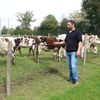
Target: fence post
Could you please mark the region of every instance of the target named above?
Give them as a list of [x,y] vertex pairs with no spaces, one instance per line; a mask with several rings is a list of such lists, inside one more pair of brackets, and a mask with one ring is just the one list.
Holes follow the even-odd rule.
[[6,74],[6,88],[7,96],[10,96],[10,70],[11,62],[12,50],[12,42],[10,40],[8,43],[8,48],[7,61]]
[[85,34],[85,38],[84,45],[84,55],[83,59],[84,57],[83,65],[85,68],[86,62],[86,57],[87,47],[86,49],[87,41],[87,34]]

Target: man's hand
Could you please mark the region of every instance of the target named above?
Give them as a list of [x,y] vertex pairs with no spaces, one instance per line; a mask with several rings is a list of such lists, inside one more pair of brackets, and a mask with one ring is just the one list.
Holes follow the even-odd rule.
[[79,56],[80,58],[81,54],[79,49],[77,52],[77,56]]
[[78,44],[77,56],[80,57],[81,57],[81,53],[82,43],[81,40]]

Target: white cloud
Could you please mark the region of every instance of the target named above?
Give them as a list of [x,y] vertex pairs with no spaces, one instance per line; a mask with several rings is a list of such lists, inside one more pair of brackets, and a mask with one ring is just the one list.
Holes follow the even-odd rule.
[[32,24],[32,27],[35,26],[39,25],[40,23],[43,19],[43,18],[49,14],[52,14],[56,16],[54,17],[56,17],[58,21],[62,21],[60,20],[66,15],[67,15],[75,10],[77,10],[81,9],[81,4],[82,0],[2,0],[0,4],[0,11],[1,25],[4,26],[2,25],[7,25],[8,23],[8,17],[10,20],[10,27],[14,26],[12,27],[14,27],[18,25],[19,23],[18,24],[17,20],[16,16],[15,16],[17,12],[25,12],[27,10],[33,11],[34,15],[34,19],[35,18],[38,20]]

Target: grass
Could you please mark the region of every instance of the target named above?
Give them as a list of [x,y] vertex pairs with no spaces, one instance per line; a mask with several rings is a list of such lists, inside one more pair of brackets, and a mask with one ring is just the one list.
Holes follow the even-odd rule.
[[6,93],[4,87],[6,80],[6,57],[0,57],[0,100],[85,100],[100,100],[100,94],[99,96],[100,88],[100,45],[99,47],[98,45],[99,49],[97,56],[92,53],[87,55],[87,58],[86,67],[83,67],[83,63],[82,60],[79,60],[78,66],[79,74],[79,84],[77,85],[73,85],[70,83],[65,81],[69,78],[67,65],[65,60],[64,58],[62,62],[54,61],[52,59],[52,52],[42,52],[40,56],[40,63],[35,63],[32,56],[28,57],[27,56],[28,49],[23,49],[23,57],[20,57],[19,53],[17,51],[16,60],[16,65],[12,65],[11,68],[11,95],[10,97],[6,97]]

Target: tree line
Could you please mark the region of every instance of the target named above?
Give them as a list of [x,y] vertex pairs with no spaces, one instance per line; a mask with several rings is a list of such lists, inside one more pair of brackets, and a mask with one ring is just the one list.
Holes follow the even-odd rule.
[[80,11],[75,11],[68,16],[67,18],[63,18],[61,22],[59,23],[54,15],[50,14],[46,16],[42,22],[41,21],[40,26],[34,27],[34,29],[31,29],[31,23],[36,21],[38,19],[34,19],[34,16],[33,11],[27,11],[24,13],[20,13],[22,12],[17,13],[16,18],[17,16],[17,21],[21,22],[19,23],[21,24],[14,29],[13,28],[7,29],[6,26],[3,27],[1,33],[3,34],[7,34],[9,33],[11,35],[49,35],[47,34],[51,35],[55,35],[62,34],[66,33],[67,30],[66,25],[67,21],[70,19],[74,20],[76,22],[76,26],[82,33],[83,34],[87,33],[90,34],[90,33],[100,35],[100,28],[99,30],[100,24],[100,2],[97,0],[82,0],[82,4],[81,7],[82,7]]

